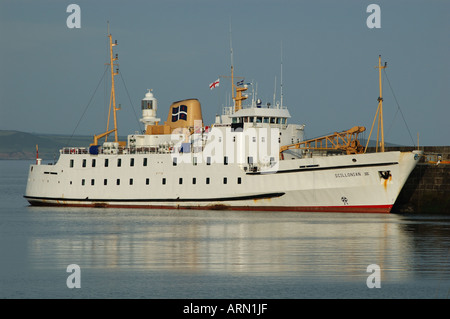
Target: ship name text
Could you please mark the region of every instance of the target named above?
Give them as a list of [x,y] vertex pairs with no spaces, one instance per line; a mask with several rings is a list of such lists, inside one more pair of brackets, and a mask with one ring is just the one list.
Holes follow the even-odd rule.
[[369,172],[350,172],[346,173],[335,173],[335,177],[337,178],[354,177],[365,176],[369,176]]

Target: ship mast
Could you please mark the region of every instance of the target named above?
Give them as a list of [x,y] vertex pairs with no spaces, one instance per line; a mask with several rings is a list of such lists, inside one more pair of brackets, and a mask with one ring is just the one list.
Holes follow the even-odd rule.
[[[90,146],[98,146],[98,139],[105,137],[105,142],[107,142],[108,135],[113,132],[115,132],[115,142],[121,144],[118,140],[117,124],[117,120],[116,111],[121,109],[116,107],[115,91],[115,87],[114,76],[118,75],[118,63],[113,63],[118,60],[118,55],[113,56],[113,47],[117,45],[117,39],[113,44],[111,35],[109,32],[109,22],[108,25],[108,31],[109,45],[110,61],[105,65],[109,65],[111,74],[111,90],[109,107],[107,124],[106,127],[106,131],[103,133],[98,135],[94,135],[93,142]],[[113,113],[114,128],[110,130],[109,126],[111,114],[111,109]],[[117,67],[116,71],[114,71],[114,66]]]
[[[115,135],[115,142],[118,142],[117,121],[116,111],[120,109],[116,107],[115,91],[115,87],[114,76],[118,74],[118,68],[114,71],[114,67],[116,66],[118,67],[118,64],[113,62],[118,61],[118,55],[113,56],[113,47],[117,45],[117,39],[113,44],[112,39],[112,35],[108,32],[109,43],[110,59],[109,63],[111,75],[111,91],[110,100],[106,133],[105,141],[107,141],[107,135],[114,131]],[[113,110],[114,129],[110,131],[109,128],[110,118],[111,114],[111,110]]]
[[[382,83],[382,79],[381,70],[387,67],[387,63],[386,61],[383,67],[381,64],[381,55],[379,55],[379,64],[374,68],[378,68],[379,74],[379,89],[378,106],[371,129],[364,152],[367,150],[367,149],[375,122],[378,119],[377,140],[376,145],[376,153],[380,144],[381,152],[385,151],[384,133],[383,116],[383,112]],[[381,135],[381,142],[380,139],[380,133]]]

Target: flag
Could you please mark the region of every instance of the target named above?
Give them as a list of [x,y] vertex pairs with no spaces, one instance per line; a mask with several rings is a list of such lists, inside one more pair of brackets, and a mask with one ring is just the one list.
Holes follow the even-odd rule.
[[237,82],[236,85],[239,86],[243,85],[244,84],[244,80],[242,78],[242,80]]
[[218,87],[219,85],[220,79],[217,79],[217,80],[209,85],[209,87],[212,91],[212,89]]
[[175,122],[179,120],[187,120],[187,106],[185,105],[179,105],[181,106],[173,107],[172,110],[172,122]]

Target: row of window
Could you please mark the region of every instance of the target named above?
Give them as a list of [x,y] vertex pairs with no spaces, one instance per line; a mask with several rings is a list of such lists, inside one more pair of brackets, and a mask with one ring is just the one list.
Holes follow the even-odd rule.
[[[129,164],[130,168],[135,166],[135,160],[134,158],[130,158]],[[96,167],[97,163],[97,158],[96,160],[95,158],[91,160],[91,167]],[[122,160],[123,159],[119,158],[117,160],[116,167],[122,167]],[[104,160],[104,167],[109,167],[110,163],[109,159],[107,158],[105,159]],[[228,165],[229,161],[227,156],[224,156],[223,161],[223,165]],[[148,164],[148,160],[147,158],[143,158],[142,166],[146,167]],[[197,160],[197,156],[192,158],[192,163],[194,166],[198,164]],[[247,163],[252,164],[253,164],[253,158],[254,157],[250,156],[247,159]],[[83,168],[87,167],[87,159],[83,159],[82,162],[82,166]],[[211,157],[207,157],[206,160],[206,165],[211,165]],[[74,168],[74,160],[70,158],[70,168]],[[177,159],[175,156],[173,159],[173,166],[177,166]],[[273,157],[270,161],[274,161]]]
[[234,118],[232,119],[233,123],[242,123],[242,122],[246,123],[250,122],[251,123],[261,123],[280,124],[284,124],[288,123],[286,118],[274,117],[255,117],[251,116],[249,117],[244,117]]
[[[162,177],[161,181],[162,185],[166,185],[167,183],[167,179]],[[205,182],[205,184],[209,185],[211,181],[210,177],[206,177]],[[236,181],[237,185],[242,183],[242,181],[241,177],[238,177]],[[197,184],[197,178],[193,177],[192,179],[192,183],[193,185]],[[224,176],[223,180],[223,184],[228,184],[228,178]],[[129,185],[133,185],[134,183],[134,179],[130,177],[129,181]],[[146,185],[150,185],[150,179],[146,177],[145,182]],[[86,185],[86,179],[82,179],[81,181],[81,185],[84,186]],[[183,183],[183,178],[178,178],[178,182],[181,186]],[[121,185],[121,179],[116,179],[116,185]],[[95,185],[95,179],[91,179],[90,181],[90,185]],[[103,181],[103,185],[108,185],[108,179],[104,179]]]

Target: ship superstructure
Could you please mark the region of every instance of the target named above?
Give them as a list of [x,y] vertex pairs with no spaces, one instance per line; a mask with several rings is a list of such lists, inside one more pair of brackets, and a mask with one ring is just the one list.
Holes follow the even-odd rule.
[[[358,135],[366,128],[357,126],[349,130],[307,141],[303,137],[305,125],[289,123],[291,117],[287,107],[282,102],[275,105],[265,105],[253,94],[250,103],[244,105],[248,84],[234,83],[232,67],[233,105],[224,108],[213,124],[208,126],[203,121],[200,101],[194,98],[171,103],[167,120],[163,123],[157,116],[158,103],[153,91],[149,90],[141,101],[143,133],[128,135],[127,141],[119,141],[114,92],[114,76],[118,73],[114,69],[117,58],[113,53],[112,37],[108,34],[110,45],[110,62],[112,83],[109,119],[112,113],[115,128],[110,129],[108,124],[105,132],[94,136],[94,142],[88,147],[66,147],[61,150],[59,159],[55,165],[43,165],[39,159],[30,168],[25,198],[33,205],[48,205],[114,207],[213,209],[304,211],[348,212],[389,212],[405,182],[418,160],[421,152],[385,152],[367,153],[358,141]],[[108,141],[108,136],[114,132],[114,141]]]

